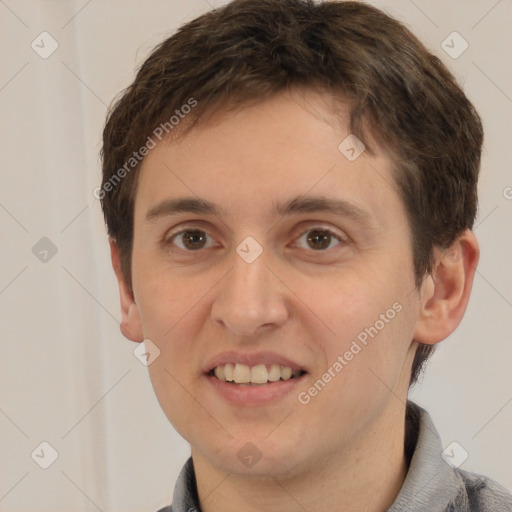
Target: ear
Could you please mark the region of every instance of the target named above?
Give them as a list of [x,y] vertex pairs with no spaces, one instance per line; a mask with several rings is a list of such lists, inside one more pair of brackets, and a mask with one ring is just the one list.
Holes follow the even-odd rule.
[[121,268],[121,262],[119,248],[115,240],[109,238],[112,265],[117,278],[120,294],[121,318],[120,329],[123,335],[128,339],[135,342],[141,342],[145,339],[142,330],[142,324],[137,305],[135,304],[133,293],[124,278]]
[[469,299],[480,252],[477,240],[472,231],[467,230],[447,249],[443,250],[435,249],[435,267],[430,275],[425,278],[420,291],[420,311],[414,334],[414,340],[426,344],[434,344],[440,342],[451,334],[459,324],[465,312]]

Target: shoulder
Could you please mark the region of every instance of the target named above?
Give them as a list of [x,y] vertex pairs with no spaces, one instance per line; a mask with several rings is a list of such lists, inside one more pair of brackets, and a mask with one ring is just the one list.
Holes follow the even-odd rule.
[[453,469],[462,483],[455,499],[447,510],[455,512],[461,510],[472,512],[512,512],[512,495],[509,491],[493,480],[485,476],[459,469]]
[[410,456],[409,469],[402,487],[389,512],[424,512],[428,511],[445,512],[512,512],[512,494],[496,482],[485,476],[457,468],[450,464],[443,456],[444,451],[440,437],[428,412],[412,402],[408,402],[407,407],[405,453]]

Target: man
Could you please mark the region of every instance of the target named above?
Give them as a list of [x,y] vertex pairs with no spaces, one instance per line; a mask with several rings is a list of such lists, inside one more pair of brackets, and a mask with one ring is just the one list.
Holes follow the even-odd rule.
[[123,334],[132,341],[145,342],[151,380],[160,404],[174,427],[191,444],[191,454],[177,482],[171,510],[212,512],[238,510],[465,511],[512,510],[511,495],[490,479],[451,468],[441,457],[442,446],[428,413],[406,399],[408,391],[434,347],[457,327],[466,309],[479,256],[478,242],[471,230],[476,212],[476,191],[483,134],[480,119],[451,74],[404,26],[375,8],[359,2],[315,2],[295,0],[238,0],[193,20],[156,48],[140,69],[136,79],[110,112],[104,131],[102,205],[110,238],[112,262],[120,287]]

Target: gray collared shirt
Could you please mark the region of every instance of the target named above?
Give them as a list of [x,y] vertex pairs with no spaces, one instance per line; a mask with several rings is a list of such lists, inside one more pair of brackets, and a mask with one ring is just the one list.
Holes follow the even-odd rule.
[[[387,512],[512,512],[512,495],[506,489],[487,477],[452,467],[441,457],[442,449],[441,440],[428,412],[411,402],[407,403],[417,415],[419,420],[417,431],[412,433],[413,453],[405,481],[395,501]],[[176,482],[172,506],[163,508],[158,512],[201,512],[198,497],[192,458],[188,458]]]

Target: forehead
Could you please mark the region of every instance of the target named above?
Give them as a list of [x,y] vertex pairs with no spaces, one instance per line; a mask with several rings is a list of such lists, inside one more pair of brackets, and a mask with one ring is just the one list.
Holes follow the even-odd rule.
[[313,92],[303,92],[295,95],[282,93],[255,105],[235,111],[219,111],[205,123],[200,123],[185,135],[174,140],[165,140],[149,152],[141,165],[136,201],[135,216],[143,218],[165,201],[186,197],[200,198],[220,207],[225,215],[243,215],[247,220],[253,215],[261,218],[262,214],[282,214],[283,207],[295,198],[316,196],[343,201],[360,207],[378,219],[382,209],[390,208],[397,200],[398,196],[391,170],[392,163],[386,155],[378,152],[371,156],[365,151],[355,158],[362,148],[348,131],[348,108],[344,111],[337,105],[335,111],[330,97]]

